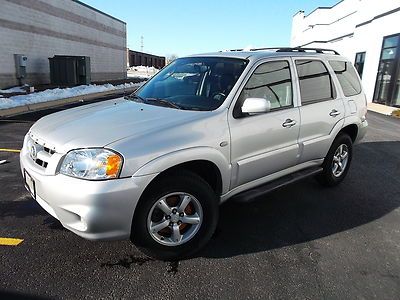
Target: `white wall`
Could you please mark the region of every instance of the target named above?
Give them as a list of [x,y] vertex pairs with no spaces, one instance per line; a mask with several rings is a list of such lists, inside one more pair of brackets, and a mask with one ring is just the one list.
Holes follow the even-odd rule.
[[292,29],[291,46],[315,47],[335,49],[354,63],[356,52],[366,52],[365,62],[362,81],[368,100],[372,101],[382,45],[383,37],[393,34],[400,33],[400,11],[393,12],[384,16],[379,16],[400,7],[400,0],[343,0],[331,8],[317,9],[307,16],[301,11],[293,16]]
[[49,63],[48,58],[57,55],[67,55],[90,56],[91,64],[92,80],[102,80],[126,78],[126,24],[87,7],[75,1],[69,0],[54,0],[50,1],[36,0],[23,1],[19,0],[0,0],[0,88],[18,84],[15,74],[14,54],[26,54],[28,58],[27,71],[28,75],[26,82],[31,83],[49,83]]

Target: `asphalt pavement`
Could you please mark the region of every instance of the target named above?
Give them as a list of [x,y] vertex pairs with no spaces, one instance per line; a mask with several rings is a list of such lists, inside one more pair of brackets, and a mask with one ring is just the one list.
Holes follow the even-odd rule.
[[[63,298],[200,299],[400,299],[400,120],[373,113],[368,113],[369,130],[363,142],[355,146],[352,166],[345,181],[336,188],[323,188],[310,178],[261,197],[250,203],[227,202],[220,207],[220,220],[216,233],[207,247],[194,258],[176,263],[148,260],[129,241],[93,242],[85,240],[64,229],[58,221],[46,213],[29,195],[23,186],[17,153],[0,152],[0,161],[6,159],[8,163],[0,165],[0,238],[19,238],[25,240],[17,246],[0,246],[0,298],[16,297]],[[0,148],[19,149],[22,145],[24,135],[36,119],[57,109],[0,120]]]

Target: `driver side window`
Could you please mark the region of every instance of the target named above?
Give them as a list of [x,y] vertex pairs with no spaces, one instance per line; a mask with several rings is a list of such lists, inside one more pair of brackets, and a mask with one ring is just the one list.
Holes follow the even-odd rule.
[[275,61],[264,63],[258,66],[244,87],[240,95],[235,108],[235,116],[241,113],[241,107],[246,98],[263,98],[270,101],[272,110],[280,109],[290,107],[293,105],[292,89],[292,83],[289,64],[287,61]]

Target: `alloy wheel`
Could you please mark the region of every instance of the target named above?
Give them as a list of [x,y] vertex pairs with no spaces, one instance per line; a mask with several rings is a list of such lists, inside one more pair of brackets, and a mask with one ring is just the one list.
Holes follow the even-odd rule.
[[157,200],[150,210],[147,219],[147,228],[150,235],[154,240],[163,245],[170,246],[177,246],[185,243],[192,239],[198,231],[202,223],[203,215],[203,211],[200,203],[193,195],[183,192],[176,192],[167,195]]
[[333,157],[332,166],[332,173],[335,177],[339,177],[343,174],[346,169],[348,162],[349,157],[349,153],[348,146],[345,144],[341,144],[337,149]]

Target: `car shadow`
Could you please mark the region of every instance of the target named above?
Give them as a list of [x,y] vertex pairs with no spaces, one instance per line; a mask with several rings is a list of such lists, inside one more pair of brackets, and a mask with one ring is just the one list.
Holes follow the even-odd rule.
[[[220,218],[215,235],[204,249],[196,256],[211,258],[223,258],[246,254],[261,252],[315,240],[370,223],[393,211],[400,206],[400,142],[395,141],[387,142],[370,142],[357,145],[354,149],[354,156],[351,168],[345,180],[339,186],[332,188],[323,188],[312,178],[307,179],[258,198],[250,203],[240,203],[229,201],[220,207]],[[11,217],[21,218],[38,215],[47,216],[42,225],[47,226],[53,230],[64,230],[61,224],[55,219],[51,217],[27,194],[18,201],[0,201],[0,218]],[[121,264],[136,264],[138,261],[129,257],[127,262],[122,260]]]
[[33,216],[45,216],[49,214],[42,208],[40,206],[37,202],[33,200],[31,196],[27,193],[21,197],[18,201],[0,201],[0,219],[8,217],[23,218]]
[[400,206],[400,142],[374,142],[359,144],[354,147],[354,155],[351,168],[346,178],[339,186],[332,188],[325,188],[321,186],[312,178],[307,179],[258,198],[250,203],[242,203],[228,202],[222,205],[220,211],[220,218],[216,233],[204,250],[200,252],[197,256],[212,258],[223,258],[275,249],[311,241],[354,228],[374,221],[391,212]]

